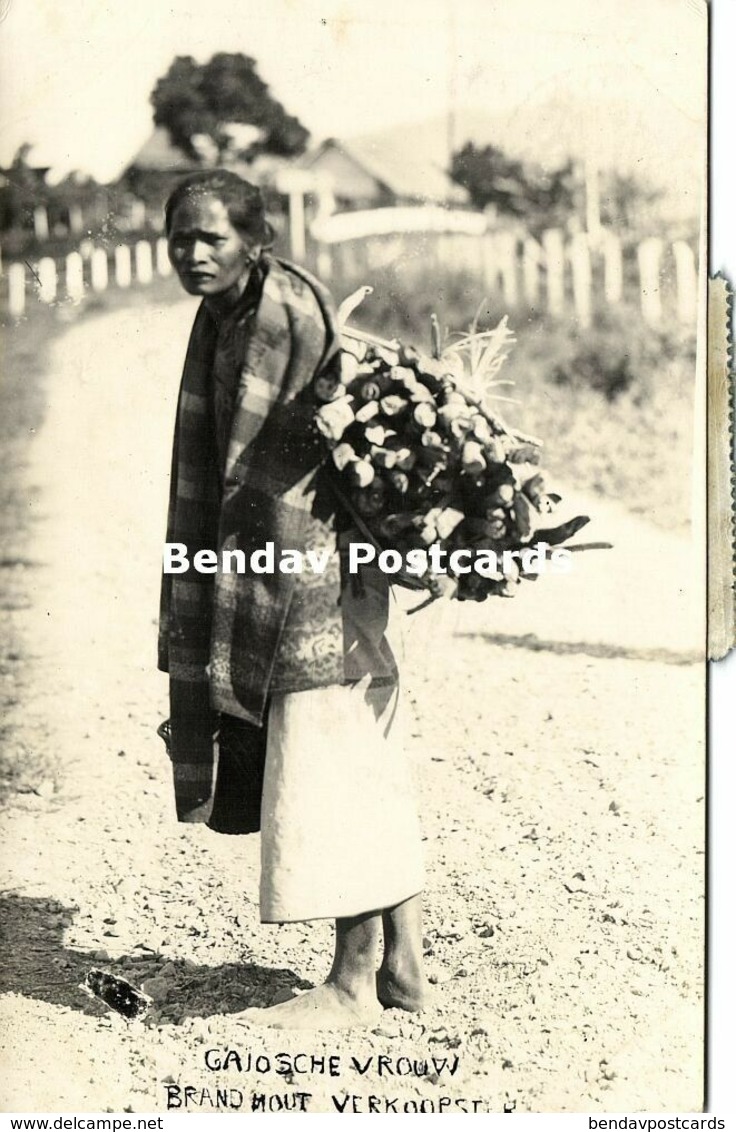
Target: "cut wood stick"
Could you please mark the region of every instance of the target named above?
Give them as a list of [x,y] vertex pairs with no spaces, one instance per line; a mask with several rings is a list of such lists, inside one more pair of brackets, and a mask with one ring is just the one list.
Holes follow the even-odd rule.
[[572,552],[577,552],[591,550],[595,550],[614,549],[614,544],[603,542],[589,542],[591,543],[573,544],[561,547]]
[[[551,558],[552,554],[561,549],[567,550],[573,553],[591,550],[599,550],[614,549],[614,544],[606,542],[595,542],[572,544],[567,544],[563,543],[552,545],[548,545],[543,553],[543,557],[547,559]],[[526,549],[535,549],[542,553],[539,544],[532,544],[527,547],[521,547],[522,551]]]
[[437,315],[433,312],[430,316],[432,351],[432,357],[436,360],[440,360],[442,352],[441,329]]
[[439,599],[439,595],[429,592],[428,596],[422,601],[407,611],[407,616],[412,615],[426,608],[435,601]]
[[391,340],[387,340],[373,334],[359,330],[353,327],[343,326],[341,330],[341,334],[346,337],[351,338],[363,343],[397,351],[400,347],[400,343],[397,339]]
[[487,410],[479,399],[466,391],[450,373],[447,377],[468,402],[472,404],[493,427],[509,436],[513,439],[539,448],[543,447],[543,441],[531,435],[512,428],[498,415]]
[[340,303],[338,310],[338,323],[343,326],[351,316],[353,312],[368,295],[372,294],[373,290],[373,286],[364,285],[356,290]]
[[[472,395],[466,392],[451,374],[447,372],[446,377],[468,402],[474,406],[496,430],[509,436],[513,439],[539,448],[543,447],[542,440],[529,434],[510,427],[501,417],[486,410],[479,400]],[[341,332],[344,336],[369,345],[373,345],[395,351],[400,350],[400,342],[396,340],[386,340],[367,332],[345,326]]]

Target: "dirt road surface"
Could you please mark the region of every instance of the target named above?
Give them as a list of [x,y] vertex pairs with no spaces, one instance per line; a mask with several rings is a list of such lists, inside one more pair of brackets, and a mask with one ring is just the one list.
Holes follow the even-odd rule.
[[[585,536],[615,542],[616,550],[579,556],[571,576],[540,580],[514,601],[492,600],[481,606],[440,604],[413,618],[402,612],[415,596],[398,601],[394,619],[405,635],[404,677],[412,713],[411,752],[419,785],[428,865],[425,952],[436,999],[419,1017],[388,1010],[372,1032],[305,1035],[248,1029],[237,1012],[322,979],[330,963],[330,924],[260,925],[257,906],[258,839],[219,837],[202,827],[174,823],[168,760],[154,730],[166,713],[166,679],[154,670],[157,597],[174,401],[193,306],[185,303],[82,320],[59,339],[51,357],[46,424],[30,446],[26,477],[34,534],[15,623],[31,660],[11,720],[17,759],[45,752],[48,774],[12,799],[5,817],[2,893],[5,932],[1,1103],[4,1110],[160,1112],[185,1101],[192,1111],[300,1107],[313,1111],[417,1111],[690,1111],[702,1105],[704,855],[703,670],[699,656],[698,571],[686,538],[663,532],[611,502],[581,500],[596,515]],[[86,995],[78,985],[93,966],[145,984],[156,1001],[146,1021],[131,1024]],[[217,1069],[225,1049],[238,1050],[240,1063]]]

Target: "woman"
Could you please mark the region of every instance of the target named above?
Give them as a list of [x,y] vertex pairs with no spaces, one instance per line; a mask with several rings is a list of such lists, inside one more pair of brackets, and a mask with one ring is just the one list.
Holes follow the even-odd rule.
[[[335,510],[311,421],[315,407],[313,381],[334,374],[340,363],[338,331],[329,294],[306,272],[269,254],[272,237],[258,190],[229,171],[193,174],[176,187],[165,208],[170,259],[186,292],[202,297],[189,344],[177,411],[167,541],[186,545],[189,569],[163,577],[159,666],[170,675],[170,740],[179,820],[204,820],[219,833],[262,831],[261,919],[266,923],[334,917],[337,935],[332,967],[325,984],[282,1004],[244,1012],[251,1020],[279,1027],[337,1028],[372,1023],[381,1007],[421,1008],[423,1001],[421,910],[422,869],[418,825],[397,729],[398,677],[385,636],[389,593],[383,575],[365,573],[356,586],[342,582],[340,553],[351,534],[336,531]],[[248,556],[273,541],[277,563],[282,549],[328,551],[320,573],[197,573],[190,563],[200,549],[241,550]],[[376,951],[383,931],[383,958],[376,973]],[[213,733],[219,751],[213,788]]]

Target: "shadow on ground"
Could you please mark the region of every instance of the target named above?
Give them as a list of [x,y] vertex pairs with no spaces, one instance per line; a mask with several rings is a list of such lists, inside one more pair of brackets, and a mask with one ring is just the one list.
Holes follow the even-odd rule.
[[288,969],[263,967],[247,961],[206,967],[149,952],[102,960],[98,952],[83,952],[67,948],[63,937],[79,908],[65,906],[54,900],[5,895],[0,900],[0,936],[3,958],[0,967],[0,993],[14,993],[93,1016],[103,1016],[111,1012],[106,1005],[90,996],[81,985],[91,968],[103,969],[113,975],[127,980],[138,990],[146,980],[155,980],[154,1006],[149,1017],[159,1024],[177,1024],[190,1017],[206,1018],[216,1014],[235,1013],[252,1006],[261,1007],[313,986]]
[[457,630],[454,635],[458,637],[486,639],[494,645],[525,649],[538,652],[546,651],[560,655],[585,655],[598,659],[625,659],[682,666],[705,662],[704,654],[694,650],[684,651],[663,648],[623,646],[600,642],[545,640],[532,633],[521,635],[506,634],[493,631],[479,632]]

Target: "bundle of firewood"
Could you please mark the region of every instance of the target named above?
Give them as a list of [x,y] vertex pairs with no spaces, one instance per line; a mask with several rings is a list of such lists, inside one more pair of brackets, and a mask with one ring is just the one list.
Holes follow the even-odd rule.
[[313,387],[318,406],[314,422],[328,449],[340,495],[364,536],[379,550],[394,552],[386,560],[402,579],[439,593],[448,578],[453,581],[458,599],[483,600],[491,594],[513,597],[521,580],[538,577],[550,561],[570,556],[556,549],[589,521],[582,515],[554,527],[549,517],[559,506],[560,496],[549,490],[545,474],[538,468],[542,442],[508,426],[496,411],[498,375],[513,337],[504,318],[494,330],[479,333],[476,328],[442,350],[435,319],[433,357],[398,342],[387,342],[354,330],[344,329],[340,374],[316,379]]

